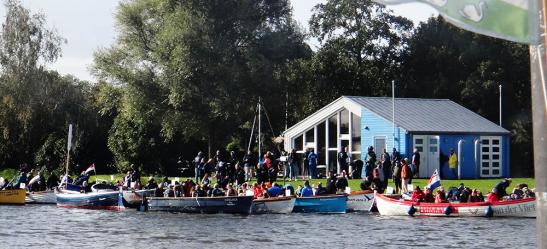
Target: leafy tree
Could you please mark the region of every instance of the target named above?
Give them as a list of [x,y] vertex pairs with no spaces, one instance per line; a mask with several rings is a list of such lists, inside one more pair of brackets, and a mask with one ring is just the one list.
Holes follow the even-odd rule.
[[[233,139],[229,134],[239,137],[249,132],[242,126],[252,117],[258,96],[262,96],[266,105],[278,105],[283,96],[273,94],[285,88],[276,76],[276,71],[289,60],[305,56],[311,53],[303,41],[304,37],[291,19],[291,9],[288,1],[250,0],[208,1],[149,1],[137,0],[122,3],[116,16],[120,30],[117,44],[110,48],[96,52],[94,71],[97,76],[124,87],[119,113],[110,132],[109,145],[119,165],[137,163],[152,171],[160,165],[164,167],[170,163],[165,161],[179,155],[181,146],[204,143],[209,144],[209,151]],[[275,117],[280,112],[272,107]]]

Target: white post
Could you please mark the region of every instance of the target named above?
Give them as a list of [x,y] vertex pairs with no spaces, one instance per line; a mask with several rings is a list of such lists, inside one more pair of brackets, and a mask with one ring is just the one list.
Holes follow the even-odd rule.
[[395,119],[395,80],[392,80],[392,116],[393,134],[393,148],[397,148],[395,143],[396,137]]
[[502,86],[500,83],[499,88],[499,125],[501,128],[502,124]]
[[325,143],[326,147],[325,152],[325,159],[326,169],[328,173],[330,169],[329,160],[329,150],[330,146],[329,141],[329,119],[328,117],[325,121]]

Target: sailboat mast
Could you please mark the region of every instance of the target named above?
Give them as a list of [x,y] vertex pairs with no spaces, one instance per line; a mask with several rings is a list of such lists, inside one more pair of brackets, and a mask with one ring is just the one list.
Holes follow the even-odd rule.
[[261,154],[261,119],[261,99],[259,96],[258,105],[258,160],[260,160]]
[[66,179],[66,186],[68,186],[68,170],[70,158],[71,143],[72,137],[72,124],[69,124],[68,136],[67,141],[67,150],[66,167],[65,175]]

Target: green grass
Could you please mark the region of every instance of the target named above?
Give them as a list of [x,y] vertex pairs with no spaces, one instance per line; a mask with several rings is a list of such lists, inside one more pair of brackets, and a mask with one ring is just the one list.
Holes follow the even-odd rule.
[[[478,179],[476,180],[442,180],[442,185],[447,189],[450,187],[458,187],[460,183],[464,183],[465,186],[472,188],[479,188],[484,194],[490,192],[491,190],[502,179]],[[518,184],[523,183],[527,183],[530,189],[535,187],[535,178],[512,178],[512,183],[507,192],[512,191],[512,188]],[[305,180],[289,181],[288,180],[284,182],[282,178],[278,178],[278,184],[291,183],[295,188],[299,185],[304,185]],[[356,179],[354,180],[349,180],[349,187],[353,190],[360,190],[361,179]],[[412,184],[415,186],[419,186],[422,188],[427,185],[429,179],[413,179]],[[310,184],[315,185],[320,181],[325,187],[326,183],[326,179],[316,179],[310,180]],[[110,175],[97,175],[97,179],[110,182]],[[122,178],[123,174],[118,174],[113,176],[116,181]],[[148,182],[148,177],[141,177],[141,181],[145,184]],[[179,181],[184,181],[188,178],[194,179],[191,177],[179,177]],[[161,182],[163,177],[154,177],[157,182]],[[389,186],[394,187],[393,181],[389,180]],[[95,176],[91,176],[90,181],[91,182],[95,181]],[[174,180],[176,177],[169,177],[169,180]]]
[[[467,187],[480,189],[484,193],[488,193],[502,179],[479,179],[477,180],[442,180],[442,185],[447,189],[450,187],[457,187],[460,183],[464,183]],[[512,192],[512,188],[518,184],[525,183],[531,188],[535,187],[535,178],[513,178],[512,185],[507,189]],[[5,170],[0,170],[0,176],[10,180],[18,173],[17,170],[7,169]],[[288,181],[283,182],[283,178],[278,178],[278,183],[282,184],[287,183],[292,184],[295,188],[299,185],[304,185],[304,180]],[[427,185],[428,179],[413,179],[413,186],[419,186],[422,188]],[[359,190],[361,181],[357,179],[355,180],[349,180],[349,185],[352,190]],[[111,180],[111,175],[97,175],[98,180],[110,182]],[[316,179],[314,180],[310,180],[310,184],[317,185],[317,182],[322,182],[324,187],[326,184],[326,179]],[[125,175],[121,174],[114,174],[113,177],[114,181],[120,180]],[[148,176],[141,177],[141,182],[145,185],[148,181]],[[188,178],[194,179],[191,177],[179,177],[179,181],[184,181]],[[161,182],[163,177],[157,176],[159,177],[154,177],[157,182]],[[90,182],[94,182],[96,178],[94,174],[90,178]],[[389,180],[389,186],[394,187],[393,181]],[[174,180],[174,175],[168,178]]]

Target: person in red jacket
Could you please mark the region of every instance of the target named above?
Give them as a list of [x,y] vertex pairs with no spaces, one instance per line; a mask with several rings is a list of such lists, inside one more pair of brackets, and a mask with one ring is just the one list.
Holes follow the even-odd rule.
[[487,196],[487,202],[493,203],[495,202],[499,202],[499,200],[500,200],[498,195],[497,190],[498,189],[494,188],[493,187],[492,192],[490,192]]
[[412,201],[415,202],[422,202],[424,199],[424,192],[419,188],[421,187],[417,186],[416,187],[412,193]]
[[443,186],[439,187],[439,191],[438,189],[435,196],[435,203],[444,203],[448,202],[446,198],[446,194],[444,188],[445,187],[441,187]]
[[401,192],[404,193],[408,193],[408,186],[410,179],[412,173],[409,164],[408,166],[409,161],[408,158],[405,158],[402,165],[401,172],[401,181],[402,183],[401,188]]

